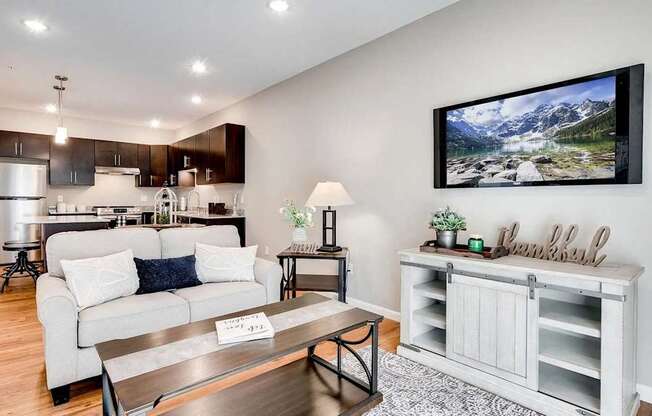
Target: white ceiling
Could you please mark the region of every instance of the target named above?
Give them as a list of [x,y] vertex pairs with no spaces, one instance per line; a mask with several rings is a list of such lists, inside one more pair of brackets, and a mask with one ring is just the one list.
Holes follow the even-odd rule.
[[[290,9],[282,15],[267,7],[267,0],[1,0],[0,8],[0,107],[43,112],[45,104],[56,102],[56,93],[52,88],[54,74],[65,74],[71,78],[64,97],[64,114],[136,125],[147,125],[152,118],[161,119],[161,128],[175,129],[407,24],[454,2],[450,0],[290,0]],[[35,18],[43,21],[50,29],[40,34],[30,33],[22,21]],[[190,67],[195,59],[205,60],[209,72],[203,76],[192,75]],[[205,100],[199,107],[190,103],[192,94],[200,94]]]

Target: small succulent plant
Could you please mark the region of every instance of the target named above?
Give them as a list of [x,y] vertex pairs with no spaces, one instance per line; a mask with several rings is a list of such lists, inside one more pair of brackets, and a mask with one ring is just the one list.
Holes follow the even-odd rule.
[[466,221],[464,217],[451,210],[449,206],[444,209],[440,209],[435,213],[433,213],[430,223],[430,228],[434,229],[437,231],[457,231],[466,229]]

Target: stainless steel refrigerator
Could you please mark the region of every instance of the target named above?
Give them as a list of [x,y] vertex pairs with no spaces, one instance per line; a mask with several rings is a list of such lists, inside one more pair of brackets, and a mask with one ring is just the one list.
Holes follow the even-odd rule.
[[[22,217],[47,215],[47,204],[46,200],[47,186],[47,165],[42,163],[0,158],[0,245],[6,241],[40,241],[40,226],[33,225],[17,224]],[[0,248],[0,264],[14,263],[16,253],[3,251]],[[41,253],[33,251],[29,253],[29,260],[42,260]]]

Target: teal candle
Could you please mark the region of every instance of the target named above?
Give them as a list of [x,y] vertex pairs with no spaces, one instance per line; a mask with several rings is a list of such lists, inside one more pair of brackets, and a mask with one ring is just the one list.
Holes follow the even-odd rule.
[[482,253],[484,249],[484,242],[481,235],[480,235],[475,234],[471,235],[468,241],[468,249],[473,252],[480,253]]

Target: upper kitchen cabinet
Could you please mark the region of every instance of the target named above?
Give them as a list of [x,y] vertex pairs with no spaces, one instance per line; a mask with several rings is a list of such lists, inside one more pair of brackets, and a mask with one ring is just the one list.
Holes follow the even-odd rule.
[[199,135],[196,135],[178,142],[178,152],[177,157],[179,158],[178,165],[180,170],[192,169],[197,167],[196,152],[196,145],[197,139]]
[[56,144],[53,137],[50,141],[49,185],[93,186],[95,182],[95,142],[92,140],[73,138],[69,138],[65,144]]
[[150,166],[151,162],[150,157],[150,145],[137,144],[137,167],[139,168],[140,174],[135,176],[135,185],[138,187],[145,187],[150,186]]
[[159,187],[163,186],[167,182],[169,181],[168,172],[168,152],[169,146],[165,145],[152,145],[150,148],[150,186]]
[[48,160],[50,156],[49,153],[49,136],[40,134],[24,133],[8,131],[0,131],[0,157],[30,158],[37,159]]
[[224,124],[201,134],[196,151],[200,155],[196,178],[197,184],[240,183],[245,183],[245,126],[233,124]]
[[95,140],[95,160],[96,166],[120,167],[131,168],[138,168],[138,145],[136,144],[117,142],[111,141]]

